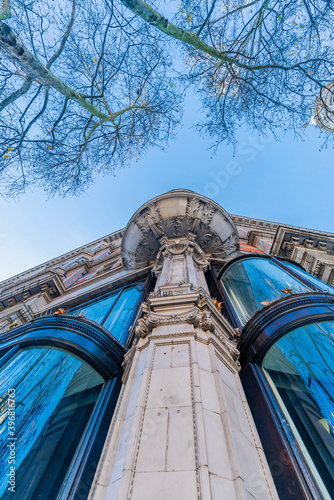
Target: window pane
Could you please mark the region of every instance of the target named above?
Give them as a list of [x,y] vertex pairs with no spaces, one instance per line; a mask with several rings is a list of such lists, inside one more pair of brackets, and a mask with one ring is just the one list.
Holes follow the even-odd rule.
[[264,359],[262,365],[280,404],[283,412],[292,430],[320,488],[326,498],[331,498],[328,492],[334,491],[334,359],[334,322],[324,322],[296,329],[283,337],[269,350]]
[[259,310],[272,302],[291,293],[302,293],[310,290],[305,285],[269,259],[261,258],[251,258],[238,261],[231,265],[221,277],[221,281],[243,326]]
[[126,340],[128,332],[127,329],[128,323],[133,312],[139,300],[143,288],[138,285],[137,286],[124,290],[124,291],[114,308],[104,323],[104,327],[108,329],[112,334],[116,338],[123,344]]
[[[62,485],[103,385],[104,379],[86,363],[76,357],[58,349],[48,348],[31,348],[20,352],[4,365],[1,374],[0,433],[0,499],[13,498],[13,493],[8,491],[9,453],[8,443],[15,443],[15,454],[16,490],[14,495],[15,499],[33,500],[38,499],[55,499]],[[10,401],[13,389],[15,392],[15,432],[11,433],[12,410],[10,410]]]
[[70,311],[69,313],[77,316],[82,312],[84,317],[94,321],[101,324],[104,319],[111,308],[115,302],[120,292],[115,293],[95,302],[85,305],[79,307]]
[[296,272],[302,276],[306,278],[319,289],[334,294],[334,289],[319,279],[311,275],[299,267],[293,264],[294,263],[286,262],[284,260],[284,264],[290,267]]

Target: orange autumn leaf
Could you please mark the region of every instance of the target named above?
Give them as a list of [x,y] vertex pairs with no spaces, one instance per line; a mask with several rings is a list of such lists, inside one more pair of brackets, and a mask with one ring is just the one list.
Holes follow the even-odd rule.
[[188,23],[189,22],[191,21],[191,17],[192,17],[190,12],[187,19]]
[[60,308],[53,314],[56,315],[61,315],[65,314],[65,310],[64,308]]

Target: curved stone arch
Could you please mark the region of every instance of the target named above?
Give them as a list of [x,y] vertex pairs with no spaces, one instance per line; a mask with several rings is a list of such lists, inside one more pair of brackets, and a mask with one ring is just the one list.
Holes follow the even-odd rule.
[[185,237],[190,233],[195,236],[195,240],[207,257],[222,259],[236,254],[239,249],[239,239],[237,229],[228,213],[215,202],[190,190],[179,189],[170,191],[149,201],[139,208],[131,218],[126,228],[122,241],[121,253],[124,267],[128,269],[138,269],[153,264],[160,247],[160,239],[164,236],[171,238]]

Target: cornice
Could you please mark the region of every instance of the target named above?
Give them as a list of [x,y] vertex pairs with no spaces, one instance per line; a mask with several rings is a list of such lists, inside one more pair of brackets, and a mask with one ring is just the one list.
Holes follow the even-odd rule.
[[276,230],[279,225],[279,223],[253,218],[237,215],[231,214],[230,216],[235,224],[240,227],[244,227],[268,233],[269,232],[275,234]]
[[121,270],[122,272],[113,273],[114,271],[104,273],[77,286],[70,287],[63,296],[54,299],[48,307],[40,311],[40,314],[50,314],[60,307],[73,307],[86,301],[96,298],[100,296],[136,282],[136,281],[144,279],[149,273],[151,269],[151,266],[140,270],[130,271]]
[[88,255],[93,255],[89,250],[89,248],[103,242],[104,240],[108,240],[109,244],[118,239],[122,238],[125,229],[121,229],[91,242],[71,251],[61,255],[51,260],[30,269],[0,282],[0,290],[4,291],[10,288],[15,288],[19,285],[22,286],[25,281],[37,278],[47,272],[56,272],[51,268],[55,267],[57,268],[61,263],[80,255],[80,254],[85,253]]
[[[318,242],[330,243],[332,246],[334,242],[334,234],[332,233],[293,226],[285,225],[282,224],[278,226],[272,246],[271,251],[271,255],[280,255],[282,248],[283,243],[290,243],[290,241],[284,240],[286,233],[291,233],[295,237],[305,240],[309,239]],[[292,246],[298,246],[303,247],[305,243],[299,242],[291,243]],[[311,246],[310,248],[316,251],[320,251],[317,247]],[[326,251],[323,251],[324,255],[326,255]]]
[[11,308],[13,312],[15,311],[14,307],[24,303],[26,301],[42,295],[45,298],[46,302],[50,302],[51,300],[64,294],[66,290],[61,280],[58,276],[48,274],[32,282],[15,288],[14,287],[0,295],[0,314],[3,310],[7,313]]

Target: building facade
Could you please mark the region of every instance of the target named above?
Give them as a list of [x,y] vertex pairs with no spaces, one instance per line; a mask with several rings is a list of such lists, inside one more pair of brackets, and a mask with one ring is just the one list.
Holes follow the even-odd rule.
[[231,215],[211,200],[188,190],[173,190],[149,201],[132,216],[126,228],[0,283],[0,498],[32,499],[151,500],[331,499],[334,488],[334,288],[334,234]]

